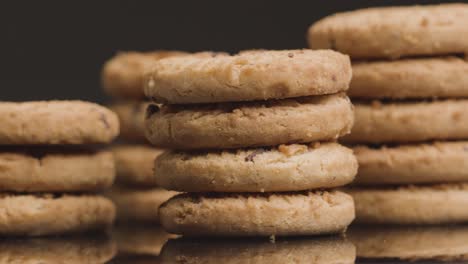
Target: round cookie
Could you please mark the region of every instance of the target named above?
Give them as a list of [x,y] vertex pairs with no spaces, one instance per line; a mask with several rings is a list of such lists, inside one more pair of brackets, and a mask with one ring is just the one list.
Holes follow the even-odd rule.
[[443,4],[437,5],[390,7],[371,8],[335,14],[318,21],[309,28],[308,35],[309,46],[313,49],[332,49],[350,55],[353,59],[374,58],[387,58],[394,59],[406,56],[424,56],[467,53],[468,49],[468,41],[460,36],[468,35],[468,4]]
[[458,100],[447,100],[427,102],[411,102],[389,103],[384,104],[377,102],[370,104],[364,104],[358,103],[354,104],[355,110],[355,122],[352,130],[350,134],[342,138],[343,142],[350,143],[392,143],[415,142],[421,142],[433,140],[462,140],[468,138],[468,100],[464,99]]
[[271,146],[283,144],[333,140],[349,132],[353,123],[353,107],[345,94],[340,94],[321,96],[257,102],[198,105],[189,107],[177,105],[158,107],[154,105],[149,106],[146,121],[146,136],[157,147],[176,149],[222,149],[261,146]]
[[434,58],[429,58],[407,59],[391,61],[357,62],[353,63],[353,77],[348,94],[352,98],[394,98],[398,99],[405,98],[451,98],[468,97],[468,62],[458,57],[438,57]]
[[98,196],[84,195],[76,196],[62,195],[56,196],[48,194],[38,195],[12,195],[4,193],[0,195],[0,234],[3,236],[32,236],[55,235],[86,232],[88,231],[103,230],[111,226],[115,216],[115,208],[112,202],[105,198]]
[[359,168],[358,173],[354,182],[357,185],[382,185],[436,183],[463,182],[468,182],[468,141],[462,141],[460,142],[437,142],[429,144],[411,145],[405,145],[393,147],[389,147],[371,148],[363,146],[355,147],[354,151],[359,163]]
[[132,256],[159,256],[161,249],[168,239],[177,237],[176,235],[170,234],[164,231],[160,226],[156,226],[152,224],[148,225],[120,225],[113,229],[112,236],[117,243],[119,250],[119,255]]
[[117,253],[117,248],[115,242],[103,236],[72,236],[70,237],[31,238],[9,238],[0,240],[0,263],[8,264],[19,263],[25,264],[54,263],[81,264],[86,263],[104,264],[111,260]]
[[392,226],[352,227],[347,231],[347,236],[357,248],[357,254],[358,258],[371,259],[397,259],[414,261],[419,260],[432,260],[443,261],[468,260],[468,227],[461,225],[448,226],[413,226],[409,227],[401,226]]
[[277,194],[266,193],[246,194],[183,194],[173,197],[161,206],[159,210],[161,224],[165,230],[171,233],[193,236],[289,236],[327,234],[339,233],[344,231],[354,218],[354,204],[350,195],[336,191],[325,192],[317,191],[313,192]]
[[445,224],[462,223],[468,221],[468,212],[466,209],[468,205],[468,184],[450,184],[427,186],[413,186],[383,189],[350,189],[346,191],[353,196],[355,202],[357,223],[394,224]]
[[158,223],[159,220],[158,209],[162,203],[163,203],[178,193],[158,188],[132,189],[121,186],[114,186],[111,190],[106,193],[106,196],[110,198],[115,204],[117,208],[117,219],[121,222],[149,222]]
[[42,144],[47,145],[70,144],[85,144],[108,143],[114,139],[119,133],[119,124],[117,116],[111,111],[103,107],[93,103],[78,101],[39,101],[35,102],[24,102],[20,103],[6,102],[0,102],[0,145],[29,145]]
[[19,192],[77,192],[100,191],[111,186],[114,180],[115,174],[114,160],[111,152],[104,151],[80,150],[58,149],[51,149],[43,147],[34,148],[30,147],[26,148],[20,148],[0,147],[0,191]]
[[284,50],[280,51],[251,51],[231,56],[204,57],[196,56],[173,57],[158,61],[149,72],[145,84],[145,94],[157,103],[179,104],[231,102],[289,98],[314,95],[331,94],[347,90],[352,76],[350,61],[348,56],[329,50],[314,51],[308,50]]
[[128,101],[122,102],[122,101],[109,106],[110,110],[116,113],[119,119],[120,125],[120,131],[119,138],[131,142],[146,143],[144,123],[146,110],[149,104],[150,103],[144,102],[132,101]]
[[117,182],[122,184],[143,187],[155,187],[157,184],[153,169],[154,167],[156,157],[160,155],[163,151],[147,145],[116,145],[111,149],[114,155],[117,173]]
[[180,51],[169,51],[159,50],[161,51],[139,52],[134,51],[128,52],[120,52],[106,62],[103,67],[101,75],[102,84],[106,92],[113,97],[127,99],[144,99],[143,85],[144,75],[145,71],[156,61],[163,58],[174,56],[178,56],[188,54]]
[[250,263],[262,264],[283,263],[346,264],[354,264],[356,256],[356,249],[354,245],[343,238],[338,236],[331,236],[327,237],[279,239],[273,242],[263,238],[220,239],[212,238],[208,239],[186,238],[182,238],[169,240],[163,248],[160,258],[163,263],[197,263],[212,264],[223,263],[227,264]]
[[341,186],[349,183],[353,180],[356,173],[358,164],[351,150],[336,143],[318,143],[314,146],[302,145],[283,145],[270,149],[256,149],[215,152],[183,152],[169,151],[159,156],[155,163],[155,178],[159,186],[166,189],[190,192],[266,192],[297,191]]

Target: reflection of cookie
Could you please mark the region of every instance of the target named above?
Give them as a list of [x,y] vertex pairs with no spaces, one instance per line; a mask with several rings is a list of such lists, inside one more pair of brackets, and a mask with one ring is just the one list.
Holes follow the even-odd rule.
[[202,263],[206,264],[223,263],[263,263],[267,264],[280,263],[349,264],[354,263],[356,256],[356,249],[353,244],[338,236],[333,236],[329,237],[299,238],[280,239],[271,242],[264,238],[254,239],[214,239],[182,238],[169,240],[163,248],[160,258],[162,263]]
[[158,223],[158,210],[159,206],[177,193],[158,188],[142,189],[132,189],[119,186],[115,186],[106,194],[115,204],[117,208],[117,213],[118,221],[126,222],[135,221]]
[[115,97],[123,98],[127,99],[131,98],[136,99],[144,99],[143,86],[143,77],[146,70],[156,61],[160,59],[172,56],[176,56],[185,54],[184,52],[174,51],[152,51],[150,52],[121,52],[117,54],[104,65],[101,78],[103,86],[107,93]]
[[162,225],[168,232],[186,235],[242,236],[268,236],[272,235],[285,236],[339,233],[346,229],[354,218],[354,207],[352,198],[347,194],[335,191],[327,192],[313,192],[278,194],[201,194],[182,194],[172,198],[160,207],[160,220]]
[[468,52],[468,42],[462,36],[468,35],[468,4],[445,4],[441,5],[372,8],[336,14],[320,20],[309,28],[308,37],[311,48],[316,49],[333,49],[349,55],[353,58],[398,58],[403,56],[422,55],[433,55],[463,53]]
[[149,103],[143,102],[131,101],[126,102],[120,102],[114,104],[108,107],[116,113],[119,119],[120,123],[120,133],[119,137],[127,141],[138,142],[147,142],[145,135],[144,128],[144,122],[146,110]]
[[162,153],[162,151],[153,147],[145,145],[118,145],[111,148],[114,154],[117,173],[117,181],[123,184],[146,187],[153,187],[157,185],[153,170],[156,157]]
[[323,143],[316,146],[298,145],[282,145],[277,148],[269,149],[258,149],[216,152],[202,152],[198,153],[184,152],[167,152],[158,157],[155,169],[156,180],[161,187],[174,190],[192,192],[260,192],[293,191],[335,187],[344,185],[352,181],[357,171],[357,162],[351,150],[336,143]]
[[14,238],[4,239],[0,240],[0,262],[4,264],[17,263],[27,264],[50,263],[58,263],[77,264],[88,263],[103,264],[112,259],[117,252],[117,248],[115,243],[107,237],[102,236],[78,236],[39,238],[30,238],[24,239]]
[[468,227],[462,225],[456,226],[414,226],[410,227],[400,226],[379,226],[351,227],[347,233],[348,238],[356,245],[358,258],[376,259],[389,258],[394,259],[417,260],[427,260],[432,259],[448,261],[449,260],[468,260]]
[[22,150],[3,147],[0,150],[0,191],[28,192],[55,192],[100,191],[110,186],[113,182],[115,174],[114,161],[112,153],[104,151],[96,151],[65,150],[41,148],[30,148]]
[[38,102],[28,102],[20,103],[0,102],[0,144],[8,145],[13,144],[21,144],[25,145],[32,144],[79,144],[108,143],[116,137],[119,131],[119,125],[117,117],[113,112],[101,106],[91,103],[79,101],[42,101]]
[[149,73],[146,82],[145,92],[147,96],[160,103],[182,104],[197,103],[230,102],[288,98],[315,95],[329,94],[347,90],[351,77],[351,68],[349,58],[345,55],[329,50],[318,51],[304,50],[285,50],[281,51],[266,51],[246,52],[233,56],[202,57],[198,56],[189,56],[169,58],[156,62]]
[[468,139],[468,100],[442,100],[444,101],[424,102],[407,102],[382,104],[375,102],[372,105],[368,104],[355,104],[355,123],[350,134],[344,137],[343,141],[348,143],[361,142],[359,143],[415,142],[419,142],[431,140],[460,139]]
[[160,109],[153,105],[148,108],[148,115],[146,120],[147,138],[154,144],[160,147],[182,149],[213,148],[233,148],[257,146],[268,146],[292,143],[299,143],[323,140],[332,140],[348,133],[353,123],[353,112],[351,103],[345,95],[341,94],[332,95],[257,102],[201,105],[189,107],[185,106],[164,106]]
[[112,236],[116,241],[119,249],[119,255],[130,255],[135,256],[139,255],[154,256],[158,256],[163,246],[169,238],[173,238],[177,236],[165,232],[160,226],[150,225],[139,225],[124,225],[126,226],[119,225],[113,229]]
[[12,235],[16,236],[21,235],[32,236],[75,233],[108,228],[112,224],[115,214],[115,208],[111,201],[105,198],[97,196],[86,196],[88,195],[74,196],[65,195],[56,197],[53,195],[14,195],[2,194],[0,197],[0,213],[2,216],[0,220],[0,234],[9,236]]
[[351,189],[347,191],[353,196],[356,205],[356,222],[363,223],[409,224],[432,224],[453,223],[468,222],[468,216],[468,184],[443,184],[445,185],[400,187],[395,189]]
[[353,64],[353,77],[350,88],[348,93],[350,97],[361,98],[429,98],[438,97],[445,98],[468,97],[468,62],[462,59],[455,57],[442,57],[440,58],[408,59],[395,61],[357,62]]
[[468,182],[468,141],[460,142],[438,142],[430,144],[412,145],[406,145],[395,147],[383,147],[375,149],[362,146],[353,148],[359,163],[359,168],[355,183],[369,185],[434,183],[453,182]]

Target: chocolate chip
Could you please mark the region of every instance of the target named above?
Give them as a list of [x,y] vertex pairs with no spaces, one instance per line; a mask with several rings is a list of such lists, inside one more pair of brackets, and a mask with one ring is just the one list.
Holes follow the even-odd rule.
[[110,125],[106,117],[103,113],[101,113],[99,118],[101,122],[103,122],[106,128],[109,129],[110,127]]
[[150,118],[150,117],[156,113],[158,113],[160,109],[159,108],[157,105],[152,104],[148,106],[146,112],[146,119]]
[[266,151],[262,149],[257,149],[259,150],[255,150],[251,153],[245,157],[244,161],[247,162],[254,162],[254,158],[258,155]]

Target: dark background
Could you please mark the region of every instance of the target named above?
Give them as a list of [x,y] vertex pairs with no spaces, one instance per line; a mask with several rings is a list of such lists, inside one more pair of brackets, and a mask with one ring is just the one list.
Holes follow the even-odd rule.
[[104,61],[120,50],[174,49],[191,51],[212,50],[233,52],[244,49],[260,48],[269,49],[290,49],[306,47],[305,34],[309,25],[320,18],[335,12],[373,6],[439,3],[444,1],[400,1],[378,0],[361,1],[355,0],[329,1],[254,1],[204,1],[200,0],[170,1],[25,1],[2,0],[0,4],[0,62],[0,100],[10,100],[17,101],[51,99],[81,99],[102,102],[107,100],[101,89],[99,81],[100,69]]

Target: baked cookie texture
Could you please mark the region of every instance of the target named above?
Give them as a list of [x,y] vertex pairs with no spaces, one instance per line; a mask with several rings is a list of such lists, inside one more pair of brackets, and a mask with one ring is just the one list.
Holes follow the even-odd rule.
[[353,188],[346,191],[354,198],[356,210],[356,223],[379,224],[435,224],[462,223],[468,221],[468,211],[465,209],[468,205],[468,183],[460,183],[458,184],[445,184],[425,186],[409,186],[383,189],[375,188],[361,189]]
[[119,138],[127,142],[146,143],[145,131],[144,123],[146,110],[149,104],[148,102],[132,101],[120,101],[109,106],[109,109],[113,111],[118,117],[120,124],[120,131]]
[[217,239],[213,238],[209,239],[185,238],[173,239],[169,240],[163,248],[160,258],[163,263],[203,263],[207,264],[224,263],[262,263],[266,264],[277,263],[284,263],[347,264],[355,263],[356,253],[356,249],[353,244],[341,237],[337,236],[329,237],[283,239],[278,239],[273,243],[265,239],[245,239]]
[[39,102],[25,102],[21,103],[5,102],[0,102],[0,144],[5,145],[36,145],[40,144],[51,145],[67,144],[71,145],[84,144],[109,143],[119,134],[119,124],[117,116],[109,110],[96,104],[82,101],[41,101]]
[[278,147],[230,151],[206,152],[191,152],[169,151],[159,156],[155,163],[155,178],[158,185],[166,189],[190,192],[270,192],[295,191],[325,188],[331,188],[348,184],[353,180],[357,170],[357,162],[351,150],[336,143],[322,143],[324,144],[302,145],[298,144],[288,145],[282,145]]
[[373,99],[384,98],[397,99],[420,98],[459,98],[468,97],[468,62],[462,58],[456,57],[435,57],[431,58],[421,58],[405,59],[393,61],[385,61],[353,62],[353,77],[348,94],[352,98]]
[[350,143],[390,143],[421,142],[433,140],[463,140],[468,138],[468,100],[464,99],[446,100],[422,102],[381,103],[376,101],[370,104],[358,103],[354,103],[355,115],[355,123],[350,134],[342,138],[343,142]]
[[362,146],[354,147],[353,149],[359,164],[359,168],[358,173],[354,182],[355,185],[384,185],[407,184],[416,184],[460,182],[468,182],[468,141],[458,141],[456,142],[436,142],[432,143],[373,148]]
[[107,151],[82,150],[74,149],[49,149],[46,147],[11,148],[3,146],[0,150],[0,191],[7,192],[92,192],[101,191],[111,186],[114,180],[115,172],[114,160],[112,154]]
[[173,197],[162,205],[159,210],[161,224],[165,230],[172,233],[188,235],[229,236],[268,236],[272,235],[283,236],[289,236],[339,233],[344,231],[355,217],[353,199],[347,194],[336,191],[317,191],[313,192],[281,194],[260,193],[247,195],[243,194],[183,194]]
[[102,230],[110,227],[115,217],[115,205],[109,200],[100,196],[86,195],[75,196],[65,195],[55,195],[51,194],[31,195],[27,194],[21,195],[12,195],[4,193],[0,195],[0,233],[4,236],[36,236],[53,235],[88,232],[94,230]]
[[418,6],[371,8],[335,14],[318,21],[309,28],[308,35],[309,44],[312,49],[332,49],[349,55],[354,59],[381,58],[395,59],[407,56],[412,56],[458,54],[466,54],[468,50],[468,41],[461,36],[468,35],[468,29],[466,25],[468,21],[468,4],[456,3],[458,4],[449,4]]
[[329,50],[314,51],[308,50],[286,50],[284,51],[265,51],[245,52],[237,55],[212,57],[194,56],[173,57],[161,60],[155,63],[149,72],[145,81],[145,94],[157,103],[181,104],[231,102],[289,98],[314,95],[331,94],[347,90],[352,75],[350,61],[348,56]]
[[115,158],[116,174],[117,181],[119,184],[136,187],[153,187],[157,186],[157,180],[154,173],[154,169],[155,159],[164,151],[147,145],[116,145],[111,148]]
[[175,106],[167,105],[160,108],[154,105],[149,107],[146,119],[146,135],[149,141],[158,147],[176,149],[225,149],[246,147],[269,146],[284,144],[332,140],[349,133],[354,121],[353,107],[348,98],[344,93],[320,96],[258,102],[214,104],[190,106]]

